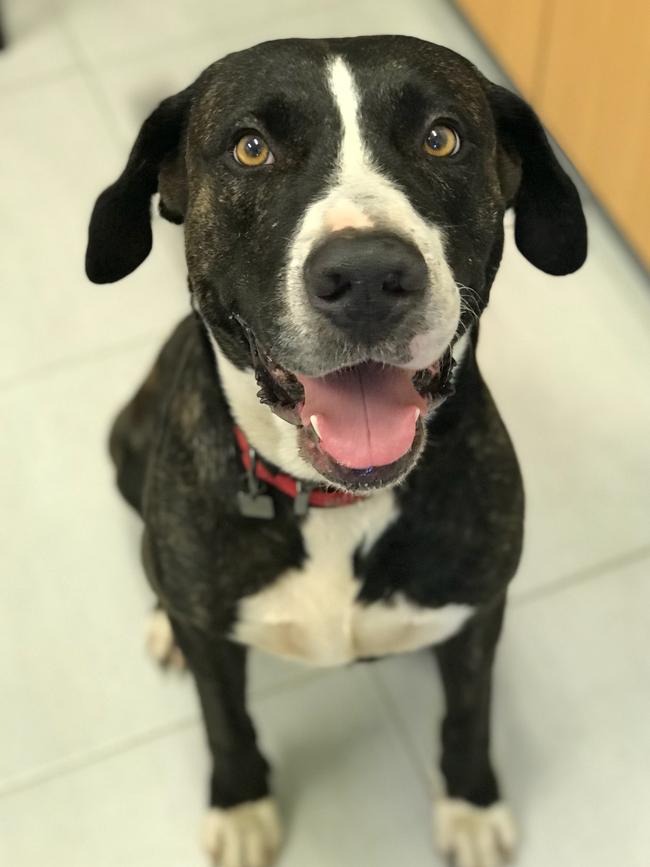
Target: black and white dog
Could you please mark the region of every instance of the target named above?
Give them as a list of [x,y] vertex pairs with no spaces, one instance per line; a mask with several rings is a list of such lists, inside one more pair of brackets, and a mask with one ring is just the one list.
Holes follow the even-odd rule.
[[193,315],[182,322],[164,347],[150,375],[114,426],[110,442],[121,492],[144,518],[144,563],[160,604],[153,621],[152,644],[162,660],[185,659],[196,681],[214,761],[206,835],[207,848],[223,867],[263,867],[280,847],[280,824],[244,697],[247,646],[323,667],[434,646],[446,695],[441,764],[447,791],[433,811],[438,847],[460,867],[495,867],[512,853],[516,834],[489,759],[491,671],[509,583],[517,568],[522,540],[523,496],[516,455],[475,362],[478,322],[502,255],[504,211],[514,206],[516,244],[529,261],[549,274],[562,275],[581,267],[586,254],[586,228],[578,193],[552,153],[537,117],[519,97],[487,81],[467,60],[444,48],[404,36],[266,43],[217,61],[187,89],[163,102],[143,124],[123,173],[97,200],[90,226],[86,266],[91,281],[115,282],[135,269],[151,250],[150,199],[158,191],[162,215],[184,226]]

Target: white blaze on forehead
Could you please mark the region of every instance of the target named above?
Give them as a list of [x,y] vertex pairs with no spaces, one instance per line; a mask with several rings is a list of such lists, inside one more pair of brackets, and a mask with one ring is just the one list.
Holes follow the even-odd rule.
[[422,306],[422,340],[410,366],[426,367],[443,352],[455,333],[460,315],[460,297],[453,275],[445,257],[443,230],[421,217],[399,185],[380,168],[372,154],[362,126],[360,93],[351,70],[342,58],[336,57],[329,65],[327,73],[328,84],[339,115],[341,132],[335,168],[321,197],[308,205],[289,248],[286,273],[288,310],[285,319],[286,335],[293,341],[312,338],[319,321],[308,300],[303,277],[304,264],[311,251],[331,233],[348,228],[381,230],[394,233],[415,246],[423,256],[428,269],[430,291]]
[[372,225],[367,215],[363,213],[359,202],[355,202],[353,197],[360,191],[354,188],[365,176],[367,178],[373,167],[363,140],[359,122],[359,96],[352,73],[343,60],[338,56],[330,67],[329,82],[340,116],[342,132],[338,160],[339,184],[343,187],[349,185],[352,199],[342,201],[348,206],[357,207],[365,219]]
[[329,71],[329,85],[340,115],[341,129],[341,138],[338,152],[336,185],[330,195],[324,218],[325,229],[329,231],[339,231],[346,228],[372,228],[374,223],[370,216],[366,213],[358,200],[359,184],[372,166],[365,149],[359,124],[359,99],[357,89],[351,72],[343,60],[338,56],[331,65]]

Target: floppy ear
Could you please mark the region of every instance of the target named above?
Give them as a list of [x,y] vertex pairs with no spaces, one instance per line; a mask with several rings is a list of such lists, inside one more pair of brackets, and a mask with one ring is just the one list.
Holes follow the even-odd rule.
[[585,261],[587,250],[587,228],[579,196],[574,184],[560,165],[551,148],[539,119],[527,103],[506,89],[496,85],[490,85],[488,95],[496,125],[499,144],[503,150],[499,165],[501,183],[508,202],[515,209],[515,241],[522,254],[536,267],[551,275],[564,275],[577,270]]
[[129,156],[125,169],[115,183],[102,192],[95,204],[90,222],[85,264],[87,277],[95,283],[105,283],[117,281],[135,270],[149,254],[152,244],[150,217],[150,201],[153,194],[161,187],[160,213],[166,218],[179,223],[183,221],[185,175],[184,160],[180,147],[190,108],[191,94],[189,88],[163,101],[144,122]]

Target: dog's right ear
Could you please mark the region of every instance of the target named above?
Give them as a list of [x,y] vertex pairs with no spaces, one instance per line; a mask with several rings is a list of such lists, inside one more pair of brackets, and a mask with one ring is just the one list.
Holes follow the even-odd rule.
[[135,270],[149,254],[152,244],[152,235],[150,217],[150,200],[159,188],[161,171],[164,179],[162,186],[170,189],[170,197],[161,189],[160,213],[177,224],[183,222],[185,174],[184,159],[181,147],[191,104],[191,87],[163,101],[144,122],[129,156],[126,167],[118,179],[100,195],[95,204],[90,222],[85,264],[87,277],[95,283],[107,283],[117,281]]

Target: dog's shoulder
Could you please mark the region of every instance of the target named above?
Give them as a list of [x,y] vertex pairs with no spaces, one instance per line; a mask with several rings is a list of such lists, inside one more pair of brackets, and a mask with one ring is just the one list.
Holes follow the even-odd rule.
[[417,467],[395,491],[400,517],[377,542],[360,564],[363,580],[361,596],[367,603],[384,597],[399,588],[419,605],[434,606],[452,602],[479,605],[492,600],[515,574],[522,547],[524,500],[523,484],[516,453],[496,405],[472,356],[466,359],[456,383],[457,392],[429,422],[428,443]]
[[196,317],[189,316],[181,321],[162,349],[157,362],[160,373],[161,389],[166,400],[164,408],[165,414],[164,422],[169,431],[181,440],[190,442],[206,427],[211,427],[217,416],[222,424],[228,417],[228,410],[221,389],[211,352],[207,343],[203,327]]
[[202,327],[192,315],[180,323],[161,351],[153,371],[158,391],[158,438],[151,455],[149,503],[155,509],[154,490],[165,499],[166,489],[173,488],[184,495],[179,501],[200,498],[207,489],[216,494],[222,492],[224,497],[234,496],[237,476],[237,458],[230,414]]

